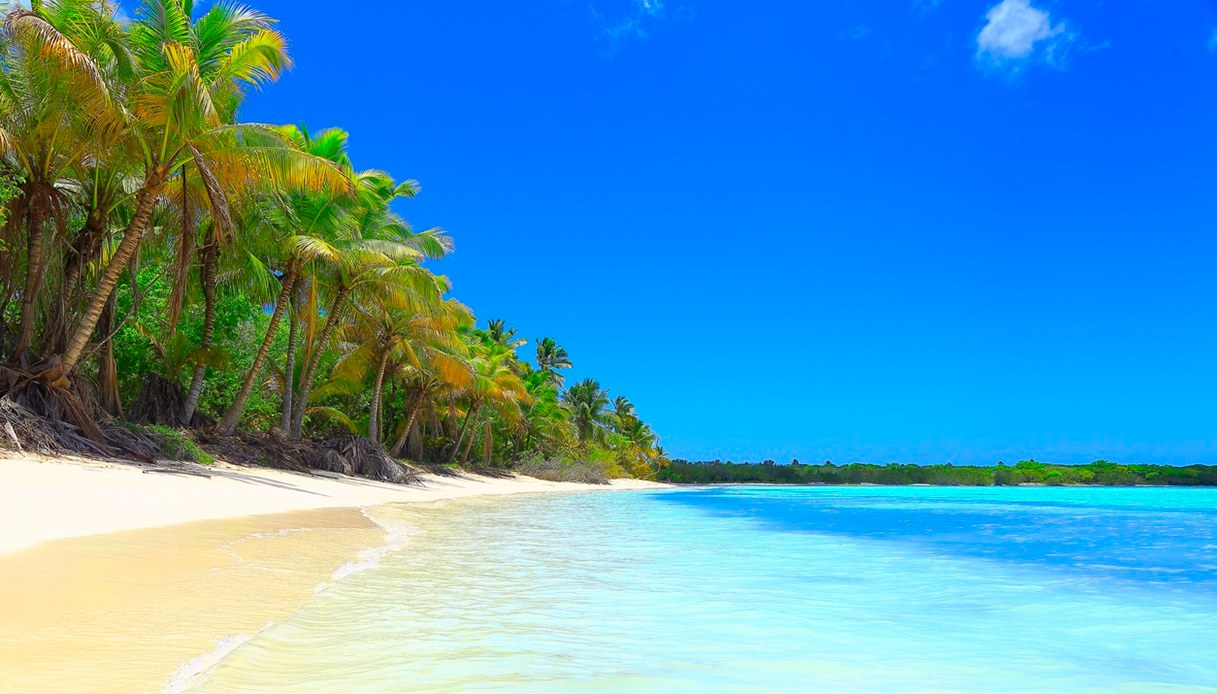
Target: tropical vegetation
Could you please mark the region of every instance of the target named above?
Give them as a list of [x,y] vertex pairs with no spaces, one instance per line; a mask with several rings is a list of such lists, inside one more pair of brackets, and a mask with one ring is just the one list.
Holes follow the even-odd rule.
[[1101,460],[1084,465],[1061,465],[1029,460],[1010,465],[1000,462],[992,466],[919,465],[901,464],[876,465],[859,463],[835,465],[829,461],[816,465],[803,464],[796,460],[784,465],[771,460],[758,463],[739,463],[716,461],[694,462],[677,459],[658,471],[658,479],[673,483],[704,484],[735,484],[874,485],[1001,486],[1028,485],[1062,486],[1069,485],[1121,486],[1155,485],[1196,486],[1217,486],[1217,466],[1194,465],[1182,467],[1138,464],[1128,465]]
[[33,0],[7,6],[0,45],[0,413],[4,445],[142,457],[198,448],[340,440],[399,459],[436,465],[519,466],[560,477],[575,468],[602,476],[651,476],[667,462],[657,437],[628,401],[589,378],[567,385],[562,373],[573,366],[569,354],[550,336],[536,341],[533,359],[520,356],[528,345],[501,319],[482,326],[433,266],[455,248],[444,229],[414,230],[397,211],[421,190],[418,183],[352,162],[344,130],[243,122],[240,108],[249,91],[267,87],[292,65],[285,39],[272,18],[242,5],[220,2],[203,9],[191,0],[144,0],[127,19],[110,0]]

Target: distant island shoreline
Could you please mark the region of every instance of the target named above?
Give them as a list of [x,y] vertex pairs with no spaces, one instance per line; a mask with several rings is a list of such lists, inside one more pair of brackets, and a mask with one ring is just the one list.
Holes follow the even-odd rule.
[[796,460],[784,465],[771,461],[759,463],[739,463],[716,461],[693,462],[677,459],[658,471],[657,481],[678,484],[705,485],[732,484],[769,484],[793,486],[1008,486],[1038,487],[1047,486],[1104,487],[1160,486],[1217,487],[1217,466],[1200,465],[1178,466],[1139,464],[1126,465],[1103,460],[1081,465],[1063,465],[1027,460],[1011,465],[976,466],[891,464],[883,465],[860,463],[837,465],[830,462],[814,465],[803,464]]

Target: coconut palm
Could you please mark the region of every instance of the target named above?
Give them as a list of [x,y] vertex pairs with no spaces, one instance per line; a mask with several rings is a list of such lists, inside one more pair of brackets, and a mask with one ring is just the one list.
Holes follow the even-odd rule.
[[[120,443],[137,434],[100,413],[177,426],[222,415],[215,432],[231,435],[244,420],[253,429],[278,424],[290,438],[303,436],[304,425],[357,432],[367,414],[366,438],[398,457],[408,448],[421,460],[466,462],[478,448],[483,463],[585,453],[643,475],[666,456],[626,398],[613,399],[591,378],[561,390],[570,355],[551,336],[537,341],[535,369],[516,354],[527,343],[502,319],[475,330],[471,311],[450,296],[450,283],[430,267],[453,247],[440,228],[416,233],[392,208],[420,190],[416,181],[399,182],[383,171],[353,167],[346,131],[241,123],[236,115],[247,90],[274,82],[290,64],[285,40],[269,16],[230,1],[142,0],[132,21],[119,21],[114,0],[32,0],[28,9],[8,4],[0,37],[0,289],[0,351],[3,394],[47,421],[49,436],[83,451],[149,453]],[[229,353],[241,372],[227,372]]]
[[91,337],[104,306],[124,269],[140,246],[151,219],[154,206],[174,173],[189,164],[197,169],[207,193],[215,222],[231,228],[226,191],[239,190],[257,181],[272,180],[281,187],[318,188],[347,185],[338,169],[293,147],[272,128],[230,124],[245,87],[275,80],[289,64],[283,37],[271,29],[253,29],[238,42],[209,53],[210,43],[193,44],[189,18],[190,3],[176,0],[150,0],[142,5],[136,23],[128,35],[140,69],[140,77],[125,95],[129,105],[115,125],[135,144],[140,155],[141,182],[135,193],[133,211],[120,242],[104,268],[78,325],[70,334],[62,359],[62,371],[71,374]]
[[[474,373],[474,381],[465,394],[469,403],[462,424],[455,437],[448,462],[463,461],[467,459],[476,435],[477,424],[484,407],[488,406],[502,418],[513,421],[519,418],[521,404],[530,401],[527,389],[519,375],[513,350],[495,341],[487,341],[482,334],[471,333],[473,357],[471,361]],[[466,430],[470,436],[465,438]]]
[[568,388],[562,395],[562,402],[571,412],[572,420],[575,424],[580,444],[585,445],[590,441],[600,438],[611,421],[607,409],[610,403],[607,390],[602,389],[598,381],[588,378]]
[[381,441],[382,402],[386,376],[401,369],[422,369],[425,364],[437,369],[451,371],[449,380],[458,379],[461,372],[466,372],[467,366],[460,358],[466,348],[455,331],[455,327],[472,319],[467,308],[455,301],[444,301],[443,305],[423,313],[377,302],[357,305],[354,320],[340,331],[339,341],[350,344],[351,348],[335,366],[334,375],[362,383],[372,380],[372,393],[367,434],[369,440],[379,445]]
[[[294,395],[290,431],[292,437],[300,437],[305,411],[299,404],[306,403],[330,336],[342,320],[342,313],[349,299],[363,295],[399,305],[421,298],[424,302],[415,306],[433,305],[446,289],[446,280],[440,281],[421,264],[427,258],[442,258],[452,247],[450,239],[439,228],[415,233],[408,224],[391,210],[390,205],[395,199],[414,196],[419,186],[413,181],[397,184],[388,175],[378,171],[366,171],[357,175],[356,195],[340,218],[333,239],[315,238],[309,243],[317,263],[312,277],[324,287],[329,298],[322,327],[305,347],[307,360]],[[311,313],[306,319],[312,321],[320,317]]]
[[517,332],[514,328],[507,327],[505,321],[500,319],[489,320],[485,334],[485,338],[496,344],[513,350],[523,346],[528,342],[525,340],[516,338]]
[[[5,17],[3,64],[0,68],[0,144],[8,161],[15,163],[21,176],[20,194],[9,213],[8,246],[25,250],[25,271],[19,275],[13,266],[5,267],[5,276],[24,276],[14,358],[24,361],[24,352],[33,344],[38,299],[45,281],[49,247],[55,236],[66,236],[67,209],[64,190],[56,184],[93,145],[121,126],[122,114],[115,97],[112,79],[128,61],[119,25],[114,21],[112,7],[65,1],[38,3],[37,11],[16,8]],[[58,234],[47,234],[49,221],[57,227]]]
[[544,337],[537,341],[536,350],[536,356],[537,368],[548,375],[556,385],[562,385],[563,378],[558,372],[563,369],[569,368],[573,365],[566,350],[561,347],[552,337]]

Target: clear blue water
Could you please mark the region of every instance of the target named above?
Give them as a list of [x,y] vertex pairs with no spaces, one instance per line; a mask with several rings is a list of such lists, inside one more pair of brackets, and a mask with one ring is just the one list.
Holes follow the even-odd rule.
[[469,500],[444,506],[379,508],[377,518],[409,535],[402,547],[384,554],[376,566],[336,581],[287,619],[254,636],[193,682],[202,692],[273,691],[842,691],[1133,692],[1217,691],[1217,490],[1166,488],[825,488],[734,487],[699,490],[576,494]]

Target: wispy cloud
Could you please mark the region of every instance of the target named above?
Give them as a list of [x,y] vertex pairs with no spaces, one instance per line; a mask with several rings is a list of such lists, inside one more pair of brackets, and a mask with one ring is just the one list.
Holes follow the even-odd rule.
[[615,17],[607,17],[590,4],[589,9],[594,23],[600,26],[600,36],[610,42],[614,49],[626,41],[646,38],[648,29],[654,23],[664,19],[667,9],[664,0],[630,0],[629,6],[623,15]]
[[859,24],[848,30],[840,32],[839,36],[843,39],[848,39],[857,41],[867,38],[872,32],[869,26],[863,24]]
[[1064,21],[1054,23],[1048,12],[1034,7],[1029,0],[1003,0],[999,4],[991,8],[986,15],[987,22],[977,36],[977,59],[987,66],[1018,70],[1032,62],[1038,62],[1062,69],[1068,50],[1076,39],[1076,35],[1070,31]]
[[1207,45],[1209,52],[1217,52],[1217,29],[1214,29],[1210,35]]

